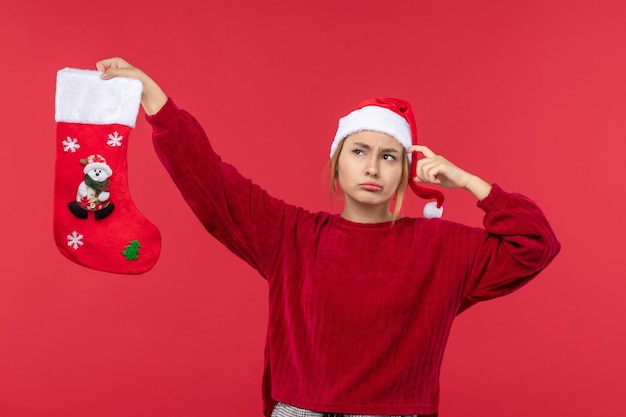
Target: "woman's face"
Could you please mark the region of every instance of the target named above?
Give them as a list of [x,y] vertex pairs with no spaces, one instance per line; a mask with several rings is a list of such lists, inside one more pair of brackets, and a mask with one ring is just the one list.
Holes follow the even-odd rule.
[[386,134],[372,131],[364,131],[352,134],[345,139],[338,160],[337,167],[338,181],[344,193],[346,207],[356,207],[363,208],[372,207],[388,209],[390,201],[398,189],[402,175],[404,149],[394,138]]

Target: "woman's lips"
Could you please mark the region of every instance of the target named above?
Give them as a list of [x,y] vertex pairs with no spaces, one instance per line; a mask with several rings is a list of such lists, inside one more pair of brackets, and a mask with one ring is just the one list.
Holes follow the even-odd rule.
[[363,189],[369,191],[379,191],[383,188],[379,184],[370,182],[366,182],[368,183],[361,183],[360,186]]

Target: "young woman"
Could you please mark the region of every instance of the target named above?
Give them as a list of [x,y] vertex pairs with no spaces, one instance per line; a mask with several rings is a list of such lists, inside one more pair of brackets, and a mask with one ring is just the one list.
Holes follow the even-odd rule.
[[[190,114],[178,108],[150,77],[121,58],[109,58],[96,63],[104,80],[119,76],[139,78],[144,84],[142,103],[152,128],[155,150],[185,199],[208,232],[257,270],[269,283],[269,315],[263,383],[265,416],[397,416],[437,415],[439,393],[439,373],[445,345],[455,316],[475,303],[508,294],[528,282],[550,263],[561,248],[540,208],[527,197],[506,191],[465,171],[423,146],[415,145],[415,121],[408,103],[398,99],[369,99],[342,118],[331,146],[332,185],[343,192],[345,201],[342,213],[311,212],[278,200],[242,176],[215,153],[201,126]],[[440,192],[423,188],[418,182],[471,191],[484,213],[484,230],[443,220],[400,216],[400,209],[407,185],[421,197],[434,198],[439,207],[444,199]],[[417,162],[417,152],[425,156]]]

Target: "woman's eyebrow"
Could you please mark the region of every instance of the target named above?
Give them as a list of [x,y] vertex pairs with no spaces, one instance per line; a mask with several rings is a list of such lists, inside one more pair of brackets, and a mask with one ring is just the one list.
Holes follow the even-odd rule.
[[[398,149],[392,148],[384,148],[380,150],[380,152],[385,153],[398,153],[399,151]],[[355,142],[354,145],[357,146],[361,147],[365,149],[370,150],[371,148],[371,146],[365,143],[359,142]]]
[[381,152],[386,153],[398,153],[399,151],[397,149],[393,148],[385,148],[381,150]]

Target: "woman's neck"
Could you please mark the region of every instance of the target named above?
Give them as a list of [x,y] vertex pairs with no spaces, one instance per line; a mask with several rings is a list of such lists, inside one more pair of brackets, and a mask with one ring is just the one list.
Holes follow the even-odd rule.
[[391,221],[393,220],[393,215],[389,210],[389,205],[385,204],[378,206],[366,205],[345,201],[344,208],[341,217],[349,221],[357,223],[379,223]]

